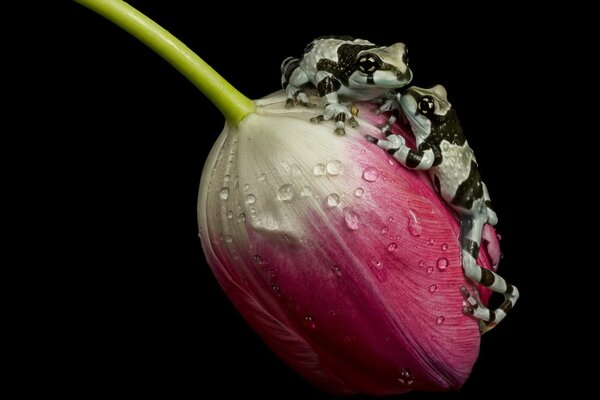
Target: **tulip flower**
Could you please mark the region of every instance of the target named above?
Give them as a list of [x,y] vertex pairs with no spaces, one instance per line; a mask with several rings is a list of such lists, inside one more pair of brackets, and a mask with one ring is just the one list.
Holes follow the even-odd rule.
[[[388,154],[364,139],[367,134],[378,136],[385,117],[373,113],[376,106],[366,103],[358,105],[358,128],[347,127],[345,137],[333,134],[333,123],[314,124],[308,121],[321,110],[304,108],[285,109],[285,96],[281,91],[254,102],[240,94],[178,40],[121,1],[78,1],[124,27],[168,60],[203,91],[225,115],[227,121],[204,166],[199,192],[198,219],[202,246],[217,281],[245,319],[278,356],[313,384],[331,393],[386,395],[412,391],[441,391],[457,389],[465,382],[478,356],[480,334],[477,321],[464,314],[460,285],[470,285],[461,268],[458,219],[437,195],[426,173],[405,169]],[[492,227],[487,227],[477,263],[489,269],[496,266],[499,256],[499,245]],[[409,128],[400,124],[392,129],[410,140]],[[491,292],[480,287],[481,300],[486,303]]]

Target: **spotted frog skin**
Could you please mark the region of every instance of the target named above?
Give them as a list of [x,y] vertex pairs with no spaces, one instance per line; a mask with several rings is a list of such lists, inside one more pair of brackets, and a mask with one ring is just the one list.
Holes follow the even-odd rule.
[[352,126],[358,125],[349,108],[354,101],[367,101],[376,99],[395,89],[403,87],[411,81],[412,73],[408,66],[407,48],[402,42],[387,47],[378,46],[366,40],[343,37],[330,36],[317,38],[307,46],[301,59],[290,57],[284,60],[281,66],[281,83],[287,95],[286,107],[291,107],[298,103],[307,106],[311,106],[305,89],[311,86],[315,88],[325,105],[324,113],[312,119],[312,122],[318,123],[328,120],[334,120],[336,124],[335,132],[341,135],[345,134],[344,126],[347,120]]
[[368,140],[387,150],[390,154],[407,168],[428,171],[436,189],[444,200],[458,215],[461,220],[461,232],[462,264],[465,275],[473,282],[488,287],[493,291],[504,295],[504,302],[495,310],[488,309],[479,302],[475,286],[472,288],[474,295],[462,285],[460,289],[466,301],[463,312],[479,319],[482,332],[490,330],[502,320],[516,303],[519,293],[516,287],[508,283],[495,272],[480,267],[477,262],[483,227],[487,223],[493,225],[497,224],[497,216],[491,207],[491,203],[487,188],[481,179],[476,159],[464,135],[456,113],[448,100],[445,88],[439,84],[429,89],[411,87],[404,92],[399,101],[401,109],[409,122],[416,141],[416,151],[407,146],[403,137],[393,134],[387,136],[386,140],[379,140],[371,136],[367,136]]

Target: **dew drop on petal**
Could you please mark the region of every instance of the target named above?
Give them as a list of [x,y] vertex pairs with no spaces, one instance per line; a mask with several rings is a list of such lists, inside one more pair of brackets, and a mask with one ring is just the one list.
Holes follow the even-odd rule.
[[434,268],[431,266],[429,266],[427,269],[427,273],[431,274],[432,272],[433,274]]
[[343,165],[341,161],[337,160],[332,160],[327,163],[326,169],[328,174],[333,175],[338,175],[342,173],[343,171]]
[[436,324],[440,325],[444,323],[445,319],[446,318],[442,316],[438,316],[436,319]]
[[230,176],[231,175],[227,174],[225,175],[224,176],[224,182],[229,182],[230,180]]
[[229,210],[228,212],[227,210],[227,218],[229,219],[233,219],[234,214],[233,211]]
[[367,167],[363,172],[363,176],[362,174],[363,179],[370,182],[374,182],[378,179],[379,175],[379,171],[376,168],[372,167]]
[[358,214],[351,209],[347,208],[344,208],[343,211],[344,217],[346,224],[347,227],[352,230],[358,230],[359,228],[359,218]]
[[245,213],[240,213],[237,217],[237,222],[244,222],[246,221],[246,217]]
[[386,281],[387,277],[387,271],[384,266],[382,262],[378,260],[372,260],[370,264],[370,267],[372,271],[380,282],[382,282]]
[[420,222],[417,218],[415,213],[414,212],[409,210],[410,214],[409,218],[408,219],[408,225],[407,227],[409,232],[412,236],[417,237],[421,236],[422,232],[422,226]]
[[334,265],[330,267],[334,274],[339,277],[340,276],[342,275],[340,267],[338,265]]
[[246,197],[246,203],[249,204],[254,204],[256,202],[256,198],[255,195],[251,194],[248,194]]
[[271,279],[275,278],[276,274],[274,270],[273,269],[269,269],[267,272],[269,278]]
[[327,203],[329,207],[335,207],[339,205],[340,201],[340,196],[334,192],[327,197]]
[[393,242],[389,244],[388,243],[387,250],[389,253],[393,253],[397,248],[397,244]]
[[308,315],[306,315],[304,319],[304,324],[309,328],[313,330],[316,330],[317,326],[312,316]]
[[279,286],[277,285],[272,285],[272,289],[276,297],[281,297],[281,290]]
[[312,192],[310,187],[306,186],[305,185],[302,189],[300,194],[304,197],[311,196]]
[[421,260],[422,261],[419,261],[418,265],[420,266],[418,267],[423,267],[425,266],[425,262]]
[[221,199],[226,200],[229,198],[229,194],[230,192],[228,187],[224,187],[220,190],[219,194]]
[[232,242],[232,236],[230,235],[226,235],[222,238],[224,238],[225,242],[230,243]]
[[401,384],[409,386],[413,384],[414,380],[412,374],[409,369],[403,367],[400,371],[400,376],[398,380]]
[[436,289],[438,288],[437,285],[433,284],[429,287],[429,291],[432,293],[438,290]]
[[449,264],[449,263],[448,259],[444,257],[440,257],[437,261],[437,266],[440,271],[446,270]]
[[265,181],[266,177],[266,175],[267,174],[264,173],[260,174],[259,179],[258,177],[259,181],[263,182],[261,181]]
[[447,243],[443,243],[441,246],[441,250],[443,251],[447,251],[448,247],[448,244]]
[[387,226],[383,226],[381,229],[381,234],[387,234],[389,232],[389,228]]
[[293,188],[291,184],[284,184],[279,188],[277,196],[278,200],[283,201],[289,201],[293,198],[294,194]]
[[433,245],[435,243],[435,239],[431,238],[429,240],[428,238],[427,244],[429,245]]
[[354,194],[357,197],[362,197],[364,194],[364,189],[360,187],[359,187],[355,189]]
[[324,164],[320,163],[319,163],[315,165],[313,171],[315,176],[321,176],[326,174],[326,167]]
[[393,222],[394,220],[394,219],[391,215],[388,219],[389,222]]

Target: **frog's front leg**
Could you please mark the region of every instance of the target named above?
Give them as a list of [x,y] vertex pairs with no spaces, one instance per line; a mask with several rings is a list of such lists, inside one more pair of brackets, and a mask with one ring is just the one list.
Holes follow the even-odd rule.
[[286,93],[287,98],[285,108],[290,108],[298,103],[306,107],[313,107],[316,105],[310,102],[308,96],[301,88],[311,83],[309,77],[303,69],[299,67],[300,60],[292,57],[288,57],[281,63],[281,84]]
[[[494,292],[499,293],[504,295],[504,301],[497,309],[491,310],[481,304],[465,287],[461,287],[461,291],[466,300],[468,305],[463,308],[463,312],[468,315],[472,315],[476,318],[480,320],[480,328],[483,334],[488,331],[501,322],[517,302],[519,295],[518,289],[514,286],[508,283],[500,276],[494,272],[487,269],[483,268],[477,264],[477,258],[479,251],[483,226],[486,222],[487,216],[484,211],[475,215],[468,216],[464,216],[461,222],[461,234],[462,264],[464,272],[467,278],[474,282],[489,288]],[[483,211],[485,208],[485,204],[473,205],[477,208]],[[482,198],[476,202],[483,202]]]
[[325,109],[324,113],[316,117],[311,118],[311,122],[316,123],[320,123],[324,121],[333,119],[336,124],[335,134],[345,135],[345,123],[347,120],[352,127],[358,126],[358,124],[348,107],[340,103],[338,93],[342,83],[330,73],[325,71],[320,71],[316,74],[317,84],[317,90],[319,95],[325,104]]
[[417,150],[413,150],[407,146],[404,137],[393,134],[388,136],[386,140],[380,140],[370,135],[366,135],[366,139],[384,149],[406,167],[411,169],[422,170],[426,170],[431,168],[435,160],[435,155],[431,147],[428,143],[424,142],[420,144]]

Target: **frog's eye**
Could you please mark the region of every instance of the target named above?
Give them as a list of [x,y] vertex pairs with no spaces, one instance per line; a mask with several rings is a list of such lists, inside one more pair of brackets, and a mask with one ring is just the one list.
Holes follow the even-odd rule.
[[417,107],[417,112],[425,116],[429,115],[434,111],[435,107],[435,105],[432,97],[430,96],[426,96],[419,100]]
[[377,56],[370,54],[366,54],[361,56],[358,60],[358,67],[361,72],[367,74],[371,74],[380,68],[381,64],[381,60]]

